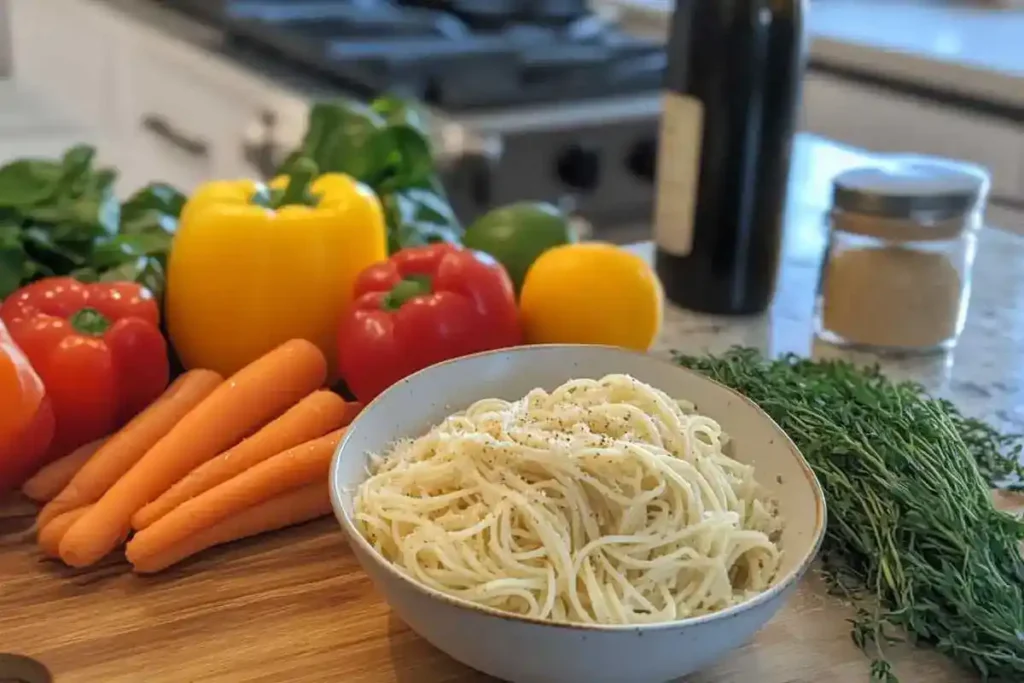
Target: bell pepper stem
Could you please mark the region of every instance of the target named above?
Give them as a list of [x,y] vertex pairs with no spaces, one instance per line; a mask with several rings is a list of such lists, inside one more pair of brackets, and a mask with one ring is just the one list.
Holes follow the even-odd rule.
[[310,185],[319,173],[317,163],[307,158],[301,158],[295,162],[290,175],[289,182],[283,193],[274,202],[274,208],[289,205],[312,205],[315,201],[310,192]]
[[71,316],[70,321],[73,328],[79,333],[88,336],[99,337],[106,333],[111,325],[110,320],[99,311],[95,309],[86,307],[80,310]]
[[426,276],[410,276],[397,283],[384,298],[382,304],[382,308],[387,311],[393,311],[398,310],[401,306],[414,297],[430,293],[432,288],[430,278]]

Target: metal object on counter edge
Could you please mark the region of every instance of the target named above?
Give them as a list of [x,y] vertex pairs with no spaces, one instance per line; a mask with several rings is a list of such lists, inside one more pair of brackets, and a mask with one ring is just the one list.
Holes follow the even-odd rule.
[[25,656],[6,653],[0,653],[0,683],[52,683],[53,679],[48,669],[38,661]]

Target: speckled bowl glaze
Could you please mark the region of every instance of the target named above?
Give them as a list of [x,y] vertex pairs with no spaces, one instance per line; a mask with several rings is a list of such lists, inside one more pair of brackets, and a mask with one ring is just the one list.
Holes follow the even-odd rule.
[[[398,616],[430,643],[466,665],[511,683],[664,683],[710,665],[749,640],[779,610],[813,560],[824,534],[826,513],[822,491],[807,463],[782,430],[759,408],[743,396],[704,377],[651,356],[609,347],[574,345],[542,345],[480,354],[432,366],[396,384],[367,406],[350,427],[335,456],[329,479],[335,513],[360,563]],[[488,396],[516,400],[535,387],[551,389],[573,378],[599,378],[610,373],[626,373],[696,405],[699,411],[717,420],[733,439],[734,458],[755,465],[757,478],[777,496],[786,524],[780,543],[785,554],[779,577],[770,589],[741,604],[714,614],[673,622],[641,626],[576,626],[518,617],[446,596],[407,578],[368,544],[353,523],[353,496],[358,486],[367,476],[367,453],[384,451],[398,438],[419,436],[452,413]]]

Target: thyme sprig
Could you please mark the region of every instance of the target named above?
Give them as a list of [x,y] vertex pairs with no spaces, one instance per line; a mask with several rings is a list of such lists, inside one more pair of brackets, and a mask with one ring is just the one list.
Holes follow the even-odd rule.
[[828,584],[860,608],[852,622],[852,639],[873,656],[872,680],[894,683],[898,680],[885,656],[885,645],[898,637],[930,645],[989,680],[1024,681],[1024,565],[1018,544],[1024,539],[1024,522],[992,506],[991,486],[1021,487],[1020,440],[1002,434],[980,421],[964,417],[950,402],[931,398],[919,384],[889,381],[877,368],[861,368],[839,360],[815,361],[792,356],[767,361],[756,350],[736,348],[718,357],[675,356],[677,362],[743,393],[761,406],[792,438],[812,466],[824,490],[829,510],[828,528],[820,557]]

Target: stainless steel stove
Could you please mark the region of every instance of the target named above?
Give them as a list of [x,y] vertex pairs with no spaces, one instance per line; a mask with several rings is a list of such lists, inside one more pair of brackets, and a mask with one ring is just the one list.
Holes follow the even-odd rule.
[[[171,4],[222,30],[225,40],[289,64],[363,99],[386,93],[418,98],[432,109],[450,197],[459,215],[467,221],[493,205],[520,200],[544,200],[568,203],[604,237],[625,240],[620,226],[648,222],[652,200],[660,84],[665,64],[664,48],[655,40],[635,37],[588,10],[584,0],[178,0]],[[261,131],[254,143],[251,156],[269,170],[278,152],[271,131]],[[603,234],[613,226],[620,234]]]

